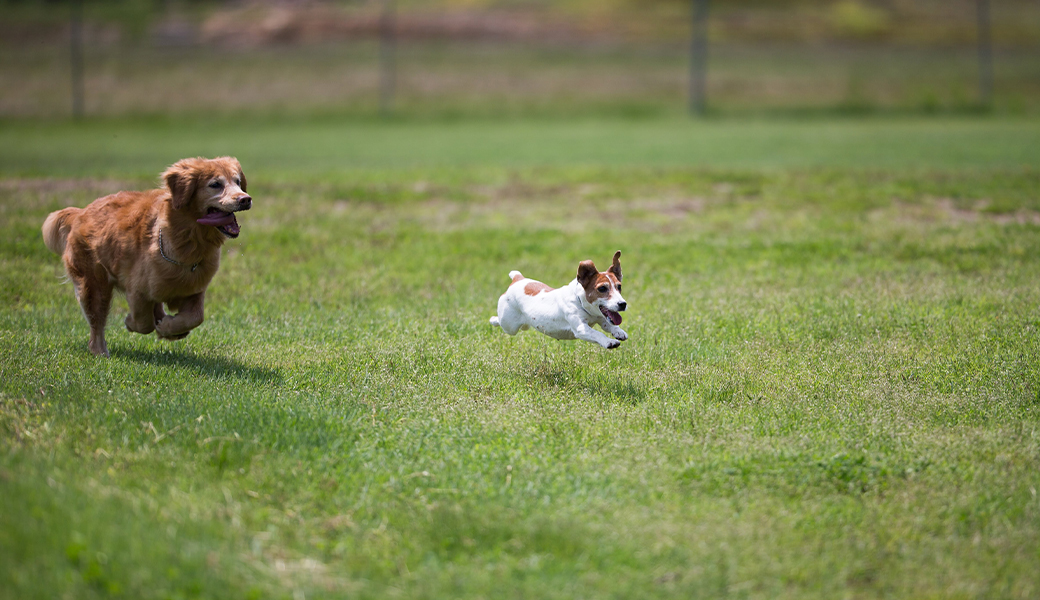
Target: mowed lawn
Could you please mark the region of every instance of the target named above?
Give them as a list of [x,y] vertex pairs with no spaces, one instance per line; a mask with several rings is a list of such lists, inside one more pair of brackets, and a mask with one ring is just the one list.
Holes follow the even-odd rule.
[[[763,120],[471,120],[227,119],[0,122],[0,598],[1036,598],[1040,591],[1040,120],[995,118]],[[184,341],[170,343],[124,331],[125,301],[117,297],[108,326],[109,361],[89,356],[86,324],[38,230],[48,212],[125,188],[147,188],[171,161],[199,155],[233,154],[241,158],[255,201],[208,292],[207,320]],[[510,338],[487,324],[513,268],[556,287],[568,283],[583,258],[605,269],[614,250],[622,250],[629,341],[611,352],[584,342],[558,342],[531,331]]]

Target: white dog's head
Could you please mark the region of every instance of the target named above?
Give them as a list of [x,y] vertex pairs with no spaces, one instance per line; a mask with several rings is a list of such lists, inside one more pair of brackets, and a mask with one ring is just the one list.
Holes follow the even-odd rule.
[[613,264],[606,272],[599,272],[591,260],[582,261],[578,267],[577,280],[584,289],[584,301],[588,306],[600,311],[615,327],[623,322],[620,313],[626,310],[627,304],[621,293],[621,287],[622,273],[619,259],[622,254],[619,250],[613,257]]

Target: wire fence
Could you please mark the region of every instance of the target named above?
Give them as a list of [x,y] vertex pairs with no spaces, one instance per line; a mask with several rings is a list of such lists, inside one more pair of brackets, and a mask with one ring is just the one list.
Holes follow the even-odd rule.
[[793,10],[790,2],[744,3],[737,7],[705,0],[660,0],[628,4],[605,14],[578,2],[567,12],[540,1],[501,3],[460,10],[453,4],[422,4],[399,0],[345,3],[147,4],[131,23],[111,17],[111,6],[83,0],[68,0],[33,12],[0,5],[8,17],[0,28],[0,117],[151,115],[202,112],[497,115],[514,114],[622,114],[841,111],[845,112],[1002,110],[1034,113],[1040,106],[1040,5],[1018,2],[990,6],[989,0],[960,0],[938,4],[848,0],[808,3],[810,9]]

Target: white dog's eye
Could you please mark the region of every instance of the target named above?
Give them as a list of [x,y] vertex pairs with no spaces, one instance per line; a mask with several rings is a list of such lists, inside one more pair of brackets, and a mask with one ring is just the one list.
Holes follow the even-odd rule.
[[617,291],[620,293],[622,288],[621,287],[620,283],[617,287]]
[[602,285],[597,288],[597,291],[601,293],[605,293],[608,291],[608,287],[606,285]]

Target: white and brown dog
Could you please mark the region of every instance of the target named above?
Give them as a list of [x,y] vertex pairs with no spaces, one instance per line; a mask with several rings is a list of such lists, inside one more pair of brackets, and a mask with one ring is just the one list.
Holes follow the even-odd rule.
[[[541,282],[524,277],[518,270],[510,272],[511,283],[498,302],[498,315],[490,319],[491,325],[498,326],[509,335],[515,335],[518,331],[532,328],[558,340],[579,339],[599,344],[605,348],[614,349],[629,336],[619,326],[622,321],[621,312],[626,310],[627,304],[621,293],[622,275],[619,250],[613,257],[613,264],[606,272],[598,272],[592,260],[582,261],[578,267],[576,278],[563,288],[554,289]],[[591,327],[598,324],[616,339],[612,339]]]

